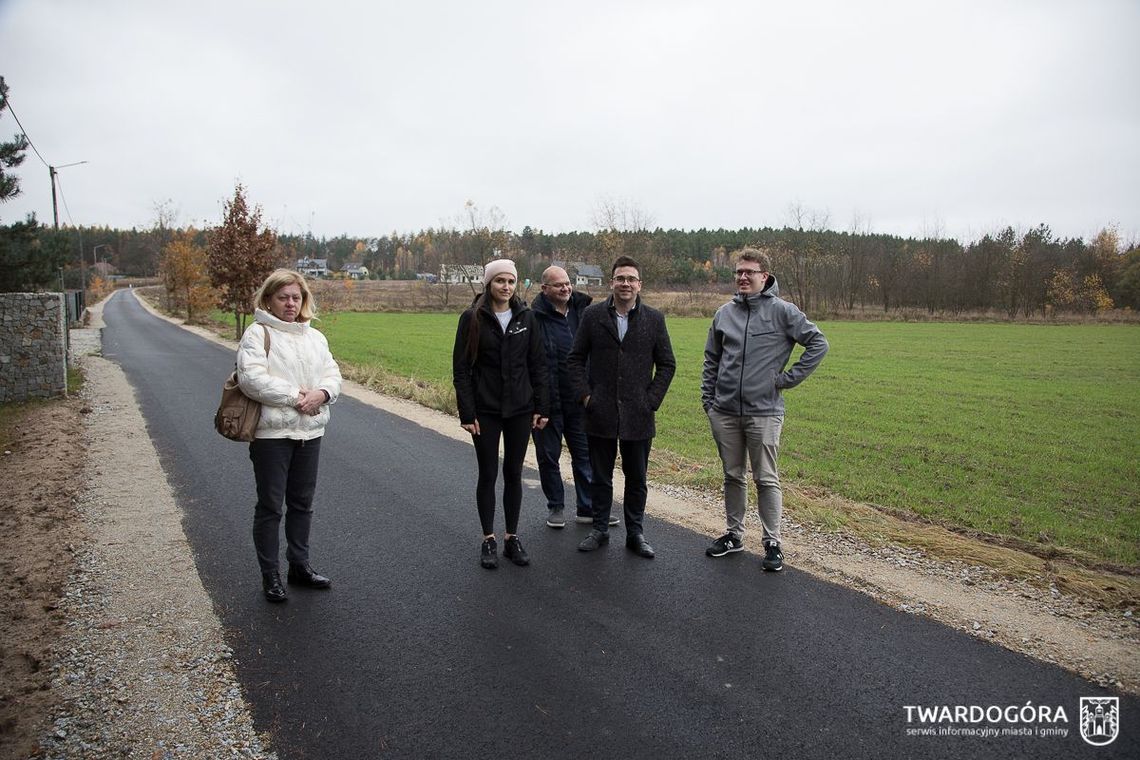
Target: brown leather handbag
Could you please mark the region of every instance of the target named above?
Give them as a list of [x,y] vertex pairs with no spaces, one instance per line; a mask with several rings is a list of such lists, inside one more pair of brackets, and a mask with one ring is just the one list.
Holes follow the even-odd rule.
[[[238,383],[236,364],[235,370],[228,376],[223,385],[221,401],[214,419],[215,430],[227,439],[244,442],[253,441],[261,413],[261,404],[245,395],[241,390]],[[268,358],[270,339],[268,328],[263,326],[265,351]]]

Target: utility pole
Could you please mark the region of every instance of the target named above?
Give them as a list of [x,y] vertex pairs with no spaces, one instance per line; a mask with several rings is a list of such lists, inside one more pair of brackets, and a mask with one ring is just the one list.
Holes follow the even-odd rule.
[[49,165],[49,174],[51,183],[53,214],[53,223],[54,229],[59,230],[58,217],[57,194],[56,188],[58,169],[87,163],[86,160],[63,165],[58,167]]
[[56,171],[55,167],[49,165],[49,173],[51,184],[53,215],[54,230],[58,230],[58,209],[57,204],[56,181],[55,179]]

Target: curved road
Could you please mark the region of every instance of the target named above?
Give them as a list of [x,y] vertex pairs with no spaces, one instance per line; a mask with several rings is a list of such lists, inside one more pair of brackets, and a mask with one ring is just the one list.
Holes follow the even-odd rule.
[[[575,551],[583,529],[548,530],[541,493],[532,485],[525,494],[521,532],[534,561],[528,569],[505,564],[492,573],[478,567],[479,530],[474,505],[475,458],[469,446],[342,395],[324,442],[312,540],[314,565],[335,580],[330,593],[293,589],[287,605],[264,603],[250,537],[254,483],[245,445],[223,440],[211,427],[221,381],[232,366],[234,353],[147,313],[128,293],[119,292],[104,308],[103,355],[121,365],[136,391],[151,435],[179,501],[200,576],[221,619],[258,729],[269,733],[281,760],[300,758],[646,758],[779,758],[1140,757],[1140,699],[1120,698],[1120,736],[1107,747],[1092,747],[1079,737],[1079,698],[1115,695],[1078,677],[795,570],[763,574],[753,556],[710,560],[702,554],[708,538],[647,515],[647,532],[659,555],[650,562],[626,553],[620,539],[592,555]],[[914,706],[936,709],[943,719],[958,709],[1023,706],[1063,708],[1068,721],[982,722],[924,721]],[[1028,729],[1035,735],[980,738],[962,731]],[[1044,727],[1066,729],[1065,737],[1038,735]],[[958,735],[917,735],[944,728]]]

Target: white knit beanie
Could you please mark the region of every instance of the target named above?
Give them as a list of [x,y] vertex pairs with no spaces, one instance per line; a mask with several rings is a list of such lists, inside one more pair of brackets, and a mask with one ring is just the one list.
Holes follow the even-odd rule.
[[488,263],[485,267],[483,278],[484,285],[489,284],[497,274],[508,273],[514,276],[517,281],[518,276],[515,265],[512,260],[504,259],[497,259]]

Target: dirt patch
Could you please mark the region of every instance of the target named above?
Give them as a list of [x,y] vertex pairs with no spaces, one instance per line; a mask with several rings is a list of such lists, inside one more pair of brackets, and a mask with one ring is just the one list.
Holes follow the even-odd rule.
[[82,488],[86,455],[81,434],[86,407],[79,398],[11,405],[0,433],[0,473],[5,489],[0,501],[0,531],[5,547],[0,554],[0,757],[28,758],[36,748],[39,730],[57,700],[50,687],[52,648],[64,629],[66,616],[59,603],[75,566],[75,551],[84,541],[84,532],[76,507],[76,498]]

